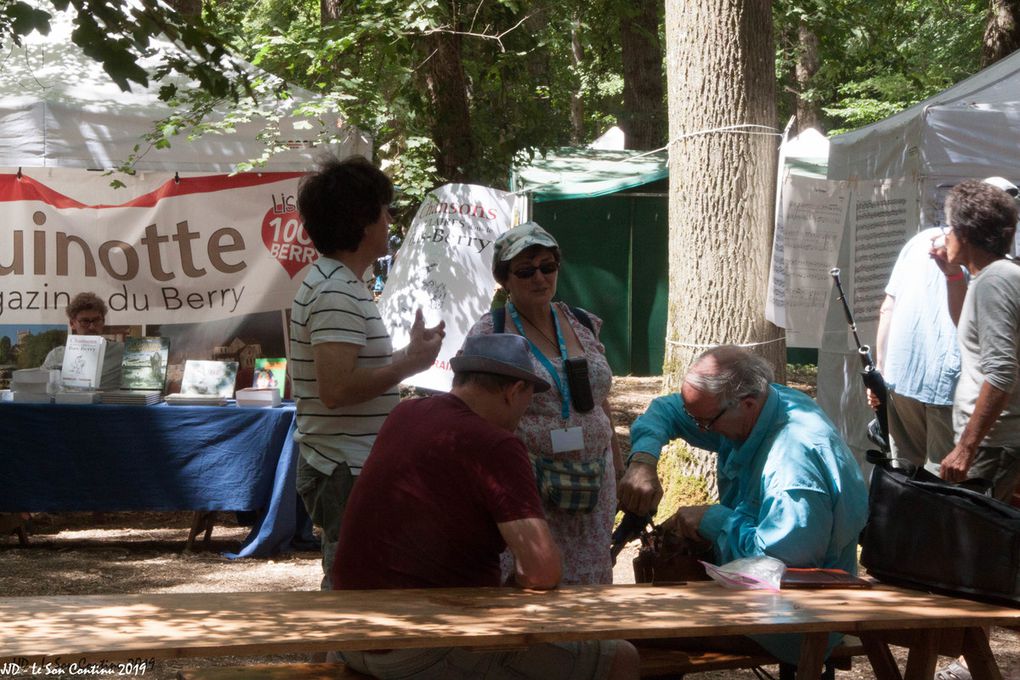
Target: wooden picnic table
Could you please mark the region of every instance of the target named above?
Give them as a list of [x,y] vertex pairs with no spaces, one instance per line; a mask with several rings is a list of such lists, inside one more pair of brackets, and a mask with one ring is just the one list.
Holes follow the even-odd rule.
[[887,644],[906,644],[910,649],[906,680],[931,680],[938,654],[966,653],[975,680],[1002,680],[982,626],[1020,626],[1020,610],[885,586],[870,589],[762,591],[728,591],[711,582],[666,585],[568,586],[546,592],[499,588],[405,590],[93,595],[0,598],[0,660],[119,659],[265,655],[302,652],[463,646],[482,649],[521,648],[538,642],[787,633],[806,633],[797,679],[818,679],[829,632],[843,632],[860,636],[879,680],[901,680]]

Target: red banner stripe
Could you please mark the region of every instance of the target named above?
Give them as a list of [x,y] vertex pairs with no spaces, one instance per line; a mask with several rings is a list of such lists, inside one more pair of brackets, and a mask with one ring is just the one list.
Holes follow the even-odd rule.
[[87,205],[60,193],[22,173],[20,178],[15,174],[0,174],[0,203],[17,201],[36,200],[49,204],[56,208],[90,208],[94,209],[136,207],[153,207],[165,198],[257,186],[302,176],[304,173],[252,173],[233,175],[216,175],[170,179],[153,191],[116,205]]

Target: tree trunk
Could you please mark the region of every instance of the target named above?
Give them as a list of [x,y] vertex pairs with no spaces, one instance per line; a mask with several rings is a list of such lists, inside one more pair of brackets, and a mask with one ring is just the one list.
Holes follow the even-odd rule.
[[343,5],[343,0],[320,0],[320,22],[324,26],[335,21],[341,17]]
[[[572,132],[571,137],[574,145],[581,145],[586,143],[587,136],[584,123],[584,111],[583,90],[579,77],[577,89],[571,97],[570,112],[571,128]],[[571,35],[571,51],[573,64],[578,74],[584,60],[584,52],[579,33],[580,29],[579,22],[575,19],[572,24]]]
[[202,6],[201,0],[168,0],[168,3],[175,11],[183,16],[194,17],[201,16]]
[[464,181],[468,179],[468,168],[474,156],[474,146],[472,138],[466,78],[462,63],[461,38],[460,34],[443,32],[429,34],[425,41],[426,51],[429,56],[425,65],[419,72],[423,74],[425,88],[432,104],[432,116],[431,125],[433,140],[437,149],[436,153],[437,169],[441,177],[447,181]]
[[982,49],[982,67],[985,67],[1007,56],[1020,47],[1020,0],[990,0],[989,15],[984,34]]
[[636,0],[634,4],[620,3],[620,35],[624,82],[623,90],[624,108],[620,120],[620,126],[625,134],[626,148],[641,150],[659,148],[665,143],[666,121],[662,46],[659,39],[659,29],[661,0]]
[[670,139],[669,298],[664,384],[667,390],[678,390],[689,364],[707,346],[724,343],[750,344],[776,367],[777,380],[785,381],[785,344],[779,330],[763,318],[771,249],[777,136],[707,131],[728,126],[755,124],[776,129],[774,53],[772,35],[771,3],[767,0],[692,0],[666,3],[666,25]]
[[795,71],[795,77],[797,90],[796,97],[796,128],[798,133],[812,127],[823,132],[820,108],[817,102],[804,98],[804,93],[812,87],[812,81],[820,66],[819,50],[820,46],[818,37],[814,32],[803,20],[798,26],[798,55]]

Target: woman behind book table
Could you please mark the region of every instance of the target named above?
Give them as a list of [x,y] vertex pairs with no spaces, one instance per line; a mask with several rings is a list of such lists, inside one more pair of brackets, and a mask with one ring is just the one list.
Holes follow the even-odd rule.
[[[72,333],[77,335],[98,336],[104,332],[107,307],[103,300],[91,292],[83,292],[75,296],[65,310],[68,318]],[[121,367],[124,349],[123,342],[109,341],[106,346],[100,390],[116,390],[121,386]],[[50,351],[41,367],[49,369],[61,369],[65,347],[59,346]]]

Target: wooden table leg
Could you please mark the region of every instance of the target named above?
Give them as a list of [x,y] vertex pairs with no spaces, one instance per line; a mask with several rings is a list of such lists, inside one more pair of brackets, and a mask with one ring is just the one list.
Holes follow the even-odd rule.
[[819,680],[823,669],[829,634],[822,631],[822,633],[810,633],[803,635],[799,659],[797,666],[796,680]]
[[965,630],[963,652],[968,667],[974,680],[1002,680],[1001,672],[991,651],[988,638],[987,631],[981,628],[973,627]]
[[894,658],[888,646],[878,633],[859,632],[858,636],[862,642],[875,675],[876,680],[903,680]]
[[934,630],[916,631],[916,642],[910,647],[904,680],[930,680],[934,675],[938,657],[939,637],[939,632]]

